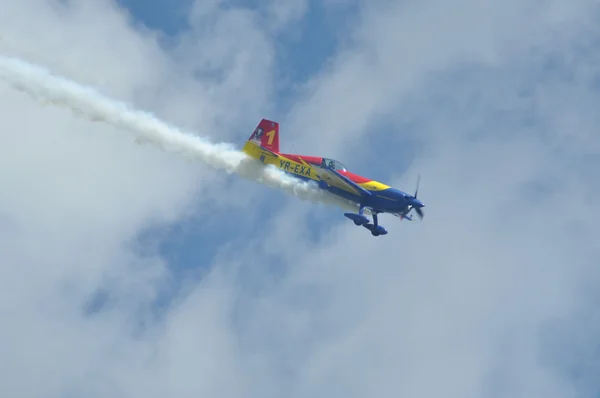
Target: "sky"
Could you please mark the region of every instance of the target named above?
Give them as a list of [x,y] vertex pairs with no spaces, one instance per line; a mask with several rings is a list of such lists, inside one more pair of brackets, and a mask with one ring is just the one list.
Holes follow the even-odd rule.
[[242,146],[262,117],[279,121],[282,151],[337,158],[352,171],[412,193],[420,173],[419,198],[426,204],[423,222],[407,223],[388,215],[379,218],[390,234],[375,238],[345,218],[339,208],[312,203],[149,146],[139,146],[122,130],[76,117],[63,109],[43,105],[0,83],[0,235],[0,395],[26,397],[298,397],[501,397],[590,398],[600,396],[599,248],[599,216],[600,114],[599,10],[596,1],[521,0],[395,1],[306,0],[228,1],[54,0],[0,1],[0,53],[36,63],[205,138]]

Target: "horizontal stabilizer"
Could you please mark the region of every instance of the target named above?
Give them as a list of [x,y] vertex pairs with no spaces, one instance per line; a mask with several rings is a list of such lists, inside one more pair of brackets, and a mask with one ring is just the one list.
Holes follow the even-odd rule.
[[261,146],[260,145],[260,150],[261,150],[267,155],[269,155],[275,157],[279,157],[280,155],[268,149]]

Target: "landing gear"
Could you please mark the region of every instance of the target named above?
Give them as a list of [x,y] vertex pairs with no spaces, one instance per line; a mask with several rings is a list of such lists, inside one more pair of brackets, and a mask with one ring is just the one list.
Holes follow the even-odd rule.
[[370,230],[373,236],[376,236],[385,235],[388,233],[386,229],[380,225],[378,225],[378,216],[376,212],[374,212],[373,215],[373,224],[367,223],[368,224],[363,224],[364,227]]
[[364,207],[360,207],[359,212],[358,214],[354,213],[344,213],[345,216],[350,219],[354,221],[354,224],[358,226],[367,224],[369,222],[368,218],[364,215]]
[[343,213],[346,217],[354,221],[354,224],[358,226],[362,225],[362,226],[371,231],[372,235],[375,236],[385,235],[388,233],[386,229],[378,224],[378,217],[377,212],[373,211],[372,214],[373,220],[373,224],[370,223],[368,219],[364,214],[364,207],[361,207],[358,214],[354,213]]

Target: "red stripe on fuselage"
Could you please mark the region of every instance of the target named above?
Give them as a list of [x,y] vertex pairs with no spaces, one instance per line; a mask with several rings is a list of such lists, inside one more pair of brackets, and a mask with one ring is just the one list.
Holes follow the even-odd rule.
[[321,157],[307,156],[300,155],[294,154],[290,154],[280,153],[280,155],[298,163],[302,163],[302,161],[307,162],[305,163],[320,165],[322,159]]
[[369,182],[374,180],[367,178],[366,178],[350,172],[346,171],[339,171],[339,173],[347,177],[352,181],[359,184]]
[[[302,161],[311,164],[317,165],[321,165],[323,157],[308,156],[293,154],[287,154],[281,153],[280,155],[298,163],[302,163]],[[348,171],[338,170],[339,173],[345,176],[354,182],[360,184],[369,182],[374,180],[366,178]]]

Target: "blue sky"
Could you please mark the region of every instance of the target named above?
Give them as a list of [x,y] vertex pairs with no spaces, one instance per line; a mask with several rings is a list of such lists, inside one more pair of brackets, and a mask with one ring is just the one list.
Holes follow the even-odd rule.
[[158,30],[169,36],[174,36],[188,28],[187,18],[187,14],[193,2],[183,0],[168,2],[157,0],[144,1],[142,0],[120,0],[119,4],[128,9],[135,20],[154,30]]
[[[282,31],[278,38],[279,62],[279,68],[286,78],[287,87],[281,87],[286,92],[293,86],[302,82],[320,69],[327,57],[331,56],[337,44],[337,39],[343,36],[341,29],[351,20],[355,7],[348,4],[328,11],[320,1],[309,1],[310,5],[307,13],[299,23],[292,23]],[[159,31],[171,39],[175,38],[190,27],[187,19],[189,9],[194,2],[187,0],[176,0],[168,3],[160,0],[119,0],[119,4],[128,9],[135,21],[143,24],[151,29]],[[225,2],[223,7],[246,7],[253,9],[260,7],[261,1],[245,1],[239,0]],[[286,98],[283,92],[284,97],[278,99],[285,102]],[[269,20],[265,19],[264,23],[269,25]]]

